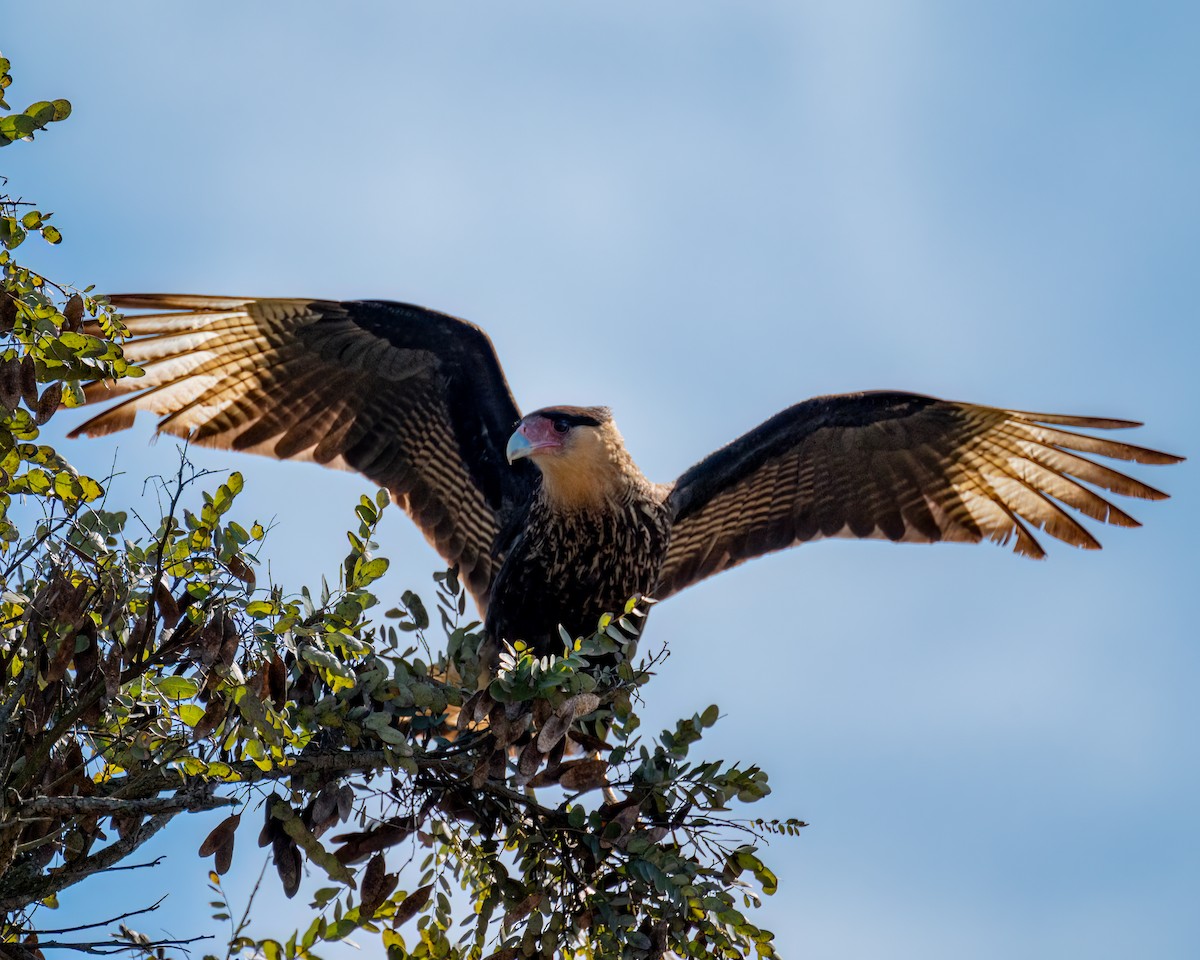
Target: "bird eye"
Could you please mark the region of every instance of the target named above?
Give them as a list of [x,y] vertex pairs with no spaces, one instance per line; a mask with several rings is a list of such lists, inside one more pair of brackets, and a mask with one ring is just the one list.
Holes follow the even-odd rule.
[[552,421],[553,427],[556,432],[560,434],[564,434],[570,430],[570,424],[564,419],[559,418]]

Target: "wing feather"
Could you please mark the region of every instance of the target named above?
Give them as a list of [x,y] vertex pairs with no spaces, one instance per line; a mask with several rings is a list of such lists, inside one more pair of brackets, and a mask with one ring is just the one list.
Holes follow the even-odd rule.
[[461,576],[483,612],[501,556],[497,549],[502,533],[525,508],[534,486],[533,468],[523,463],[510,468],[503,457],[507,436],[520,416],[488,337],[478,327],[453,317],[411,305],[381,301],[350,302],[140,294],[113,296],[117,307],[152,311],[126,319],[130,335],[125,354],[145,371],[143,378],[87,385],[86,402],[119,401],[75,429],[72,435],[98,436],[131,427],[138,410],[159,415],[158,429],[207,446],[258,453],[282,459],[304,459],[359,472],[388,489],[449,564],[459,564]]
[[1046,554],[1034,530],[1080,548],[1096,549],[1100,543],[1068,510],[1117,526],[1137,526],[1138,522],[1094,489],[1145,499],[1162,499],[1163,492],[1089,458],[1096,456],[1139,463],[1168,464],[1183,459],[1170,454],[1065,429],[1108,430],[1139,426],[1135,421],[1011,411],[898,392],[878,392],[817,398],[787,409],[699,463],[680,477],[669,494],[674,527],[656,595],[661,599],[697,581],[759,555],[823,537],[879,538],[911,542],[1011,542],[1016,553],[1036,558]]

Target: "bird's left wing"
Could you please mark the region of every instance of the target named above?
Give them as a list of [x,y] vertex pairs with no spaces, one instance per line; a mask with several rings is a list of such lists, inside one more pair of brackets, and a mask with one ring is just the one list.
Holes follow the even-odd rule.
[[384,301],[339,302],[303,299],[262,299],[166,295],[120,295],[110,298],[117,308],[155,310],[126,320],[132,338],[123,346],[127,357],[145,370],[145,377],[86,386],[88,403],[129,395],[77,428],[72,435],[101,435],[129,427],[140,409],[160,415],[158,429],[206,446],[258,453],[281,459],[303,459],[355,471],[387,488],[449,564],[458,564],[463,581],[484,611],[498,561],[497,536],[526,505],[535,480],[532,468],[510,468],[503,455],[507,438],[519,414],[488,337],[474,324],[416,306]]
[[1128,421],[1010,411],[899,392],[875,392],[816,398],[789,408],[692,467],[676,481],[668,499],[673,513],[671,540],[655,596],[660,599],[706,577],[763,554],[822,537],[882,538],[910,542],[1013,540],[1015,552],[1039,558],[1045,554],[1029,526],[1076,546],[1096,549],[1100,544],[1064,507],[1111,524],[1136,527],[1138,522],[1085,484],[1128,496],[1159,500],[1166,494],[1089,459],[1091,455],[1145,463],[1174,463],[1181,458],[1111,440],[1076,434],[1061,426],[1095,430],[1138,426]]

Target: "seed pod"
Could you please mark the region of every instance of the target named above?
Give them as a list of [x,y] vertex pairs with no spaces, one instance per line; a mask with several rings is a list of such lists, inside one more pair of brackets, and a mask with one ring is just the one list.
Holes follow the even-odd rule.
[[535,774],[543,759],[543,755],[537,748],[535,744],[531,742],[523,748],[518,760],[518,771],[520,778],[529,779]]
[[560,705],[556,713],[571,720],[578,719],[596,710],[600,704],[600,699],[595,693],[581,693],[569,698]]
[[58,409],[61,404],[63,388],[61,383],[53,383],[43,391],[34,411],[34,420],[39,426],[46,423]]
[[398,905],[392,920],[392,928],[397,928],[415,916],[428,902],[432,889],[432,883],[419,888],[407,897]]
[[271,701],[277,709],[282,709],[287,701],[287,689],[288,671],[282,658],[277,655],[271,659],[268,668],[267,677]]
[[459,711],[455,721],[455,729],[459,732],[463,732],[475,719],[475,713],[481,702],[485,693],[485,690],[478,690],[465,701]]
[[580,792],[601,788],[607,785],[607,773],[608,765],[606,761],[589,759],[569,762],[563,765],[565,769],[559,778],[559,785],[566,790]]
[[83,299],[77,294],[73,294],[69,299],[63,310],[64,324],[62,329],[72,332],[77,332],[81,330],[83,325],[82,321],[84,309]]
[[229,816],[210,832],[201,845],[198,852],[201,857],[216,855],[216,872],[222,875],[227,872],[231,863],[236,830],[240,822],[241,817],[240,813]]
[[543,753],[549,753],[566,735],[572,722],[571,718],[553,714],[544,723],[541,727],[536,742],[538,750]]
[[529,915],[541,902],[544,896],[540,891],[529,895],[505,914],[503,925],[509,928],[515,923]]
[[254,570],[239,556],[235,554],[230,557],[227,564],[228,570],[233,576],[252,587],[256,584],[256,576]]
[[225,719],[227,712],[227,702],[220,697],[214,696],[209,700],[204,713],[191,732],[193,740],[200,740],[210,735]]
[[0,334],[6,334],[11,332],[15,327],[15,323],[17,311],[16,301],[13,297],[0,290]]
[[155,584],[154,593],[163,624],[167,628],[174,627],[179,621],[181,614],[179,607],[165,582],[161,579]]
[[38,398],[36,367],[32,356],[26,355],[21,362],[20,369],[20,389],[22,397],[27,407],[32,411],[36,410]]
[[343,821],[347,820],[353,811],[353,806],[355,797],[353,789],[348,785],[344,785],[339,788],[337,796],[337,806],[339,818]]
[[299,888],[303,862],[301,853],[295,842],[284,833],[273,840],[273,859],[282,883],[284,894],[290,899],[295,895]]
[[232,666],[236,658],[240,639],[235,619],[226,612],[222,617],[222,626],[223,634],[219,657],[220,664],[227,668]]
[[[21,391],[21,364],[16,358],[10,358],[0,363],[0,405],[6,414],[10,414],[16,407],[20,399]],[[0,303],[4,298],[0,296]]]
[[360,919],[371,919],[378,908],[395,889],[398,882],[398,873],[387,874],[385,855],[381,852],[375,855],[369,862],[360,885]]

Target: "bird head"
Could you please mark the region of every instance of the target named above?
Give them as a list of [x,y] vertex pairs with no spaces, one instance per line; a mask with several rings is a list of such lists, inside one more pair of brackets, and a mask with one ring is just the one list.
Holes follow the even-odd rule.
[[606,497],[625,479],[632,475],[641,476],[628,455],[608,407],[561,406],[541,409],[523,417],[507,443],[506,454],[510,463],[523,458],[530,458],[541,472],[546,495],[562,506],[582,506]]
[[545,470],[546,458],[562,458],[581,454],[585,448],[594,444],[605,426],[612,424],[611,412],[606,407],[583,407],[566,406],[541,409],[522,418],[508,442],[506,452],[509,463],[528,457]]

